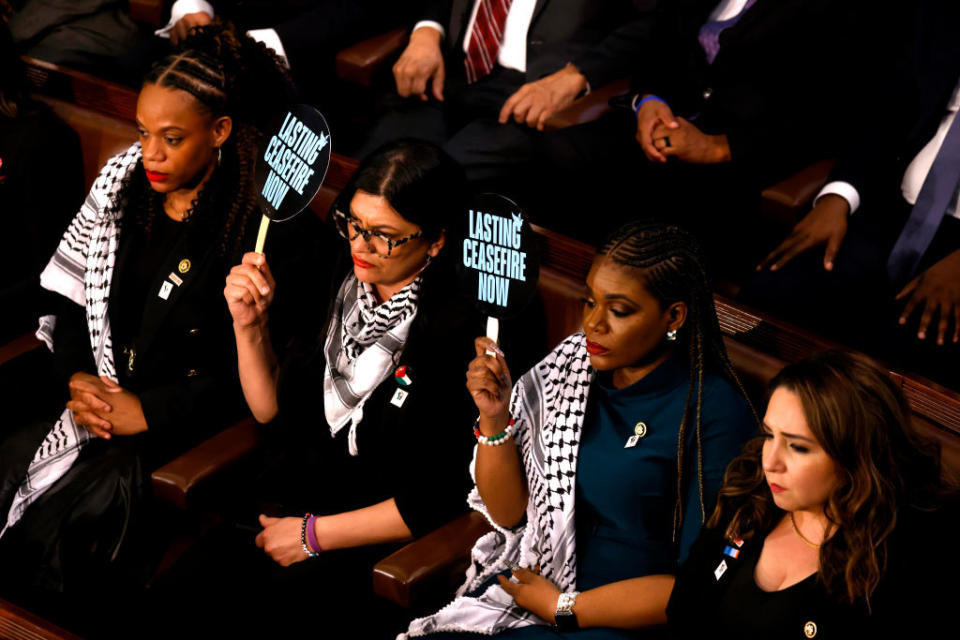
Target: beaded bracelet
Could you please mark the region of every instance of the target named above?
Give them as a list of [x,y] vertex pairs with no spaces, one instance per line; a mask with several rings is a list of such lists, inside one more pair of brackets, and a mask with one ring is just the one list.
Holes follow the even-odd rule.
[[301,545],[304,552],[310,558],[319,556],[319,553],[311,550],[308,546],[307,541],[307,529],[312,517],[310,513],[306,513],[303,519],[301,529]]
[[514,419],[510,418],[507,427],[501,432],[489,437],[482,435],[478,427],[479,421],[479,416],[473,430],[479,444],[490,446],[500,446],[508,439],[512,437],[514,433]]

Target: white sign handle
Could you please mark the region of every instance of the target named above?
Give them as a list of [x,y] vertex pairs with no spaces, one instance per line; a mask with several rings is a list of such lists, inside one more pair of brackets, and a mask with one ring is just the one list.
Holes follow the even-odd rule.
[[255,252],[262,254],[266,238],[268,227],[271,219],[265,215],[262,216],[255,247]]
[[[488,315],[487,321],[486,336],[496,344],[498,344],[499,336],[499,319]],[[486,349],[486,355],[494,356],[497,354],[490,349]]]

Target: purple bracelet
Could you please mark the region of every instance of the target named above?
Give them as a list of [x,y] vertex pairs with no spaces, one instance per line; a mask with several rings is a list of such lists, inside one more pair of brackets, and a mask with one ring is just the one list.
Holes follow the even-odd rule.
[[314,553],[318,553],[322,551],[315,534],[315,522],[319,516],[311,515],[307,523],[307,539],[309,547]]

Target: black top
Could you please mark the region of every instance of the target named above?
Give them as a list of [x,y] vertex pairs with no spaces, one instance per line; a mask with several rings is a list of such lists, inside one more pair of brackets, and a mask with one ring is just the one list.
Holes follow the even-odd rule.
[[913,636],[920,626],[932,629],[945,629],[950,610],[948,589],[941,589],[935,576],[954,576],[960,568],[960,558],[949,538],[955,533],[958,520],[956,508],[927,512],[904,507],[900,512],[897,527],[888,544],[889,558],[887,570],[872,597],[869,611],[864,601],[849,604],[829,594],[817,573],[781,591],[765,592],[756,585],[754,574],[765,535],[743,543],[740,548],[722,535],[724,528],[705,529],[691,550],[688,560],[680,569],[667,610],[671,634],[676,638],[741,638],[745,639],[794,638],[900,638]]
[[[457,282],[451,266],[434,263],[425,272],[418,309],[404,349],[397,357],[395,367],[405,366],[412,383],[402,388],[408,394],[399,407],[390,401],[400,387],[392,374],[376,388],[363,406],[364,417],[357,427],[358,456],[350,456],[347,444],[348,426],[332,438],[323,411],[324,342],[327,316],[312,316],[314,337],[292,345],[281,367],[278,383],[279,424],[271,431],[282,436],[274,445],[279,451],[278,475],[266,479],[273,487],[271,501],[279,499],[287,506],[325,514],[360,508],[394,498],[405,523],[417,537],[467,511],[466,498],[471,483],[468,470],[474,441],[472,426],[477,411],[465,387],[466,365],[475,357],[474,338],[485,333],[485,318],[457,294]],[[542,338],[536,340],[543,316],[530,320],[535,308],[524,317],[502,323],[501,341],[513,371],[522,371],[542,355]],[[327,300],[332,299],[352,265],[343,241],[339,242],[340,261]],[[518,335],[515,327],[523,327],[525,340]],[[319,307],[316,294],[310,306]]]
[[[217,224],[175,223],[160,212],[153,222],[153,233],[148,238],[129,214],[122,219],[108,309],[118,383],[139,397],[149,430],[138,438],[151,443],[141,449],[147,453],[145,473],[242,417],[246,412],[236,370],[236,353],[232,323],[223,295],[224,280],[235,258],[221,253]],[[79,370],[96,375],[84,308],[62,297],[54,333],[54,367],[58,385],[65,390],[68,377]],[[249,228],[244,246],[253,246],[253,231]],[[50,418],[55,418],[63,408],[52,407]],[[131,369],[130,348],[136,352]]]

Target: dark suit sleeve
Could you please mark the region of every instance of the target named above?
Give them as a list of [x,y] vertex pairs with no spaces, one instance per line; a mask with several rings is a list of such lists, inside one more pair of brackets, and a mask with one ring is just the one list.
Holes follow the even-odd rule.
[[243,401],[238,378],[221,374],[191,376],[183,381],[151,387],[138,393],[142,408],[149,430],[166,436],[180,432],[185,428],[193,429],[197,427],[204,429],[204,434],[195,433],[196,440],[211,434],[220,427],[239,418],[242,413]]
[[651,54],[651,41],[654,25],[655,9],[658,4],[658,0],[635,0],[625,16],[626,20],[601,42],[572,61],[577,68],[587,79],[592,89],[597,89],[610,82],[629,73],[639,59],[649,58]]
[[53,364],[55,384],[65,388],[71,375],[79,371],[96,375],[97,369],[92,352],[84,307],[58,295],[59,306],[56,312],[57,319],[53,334],[54,345]]

